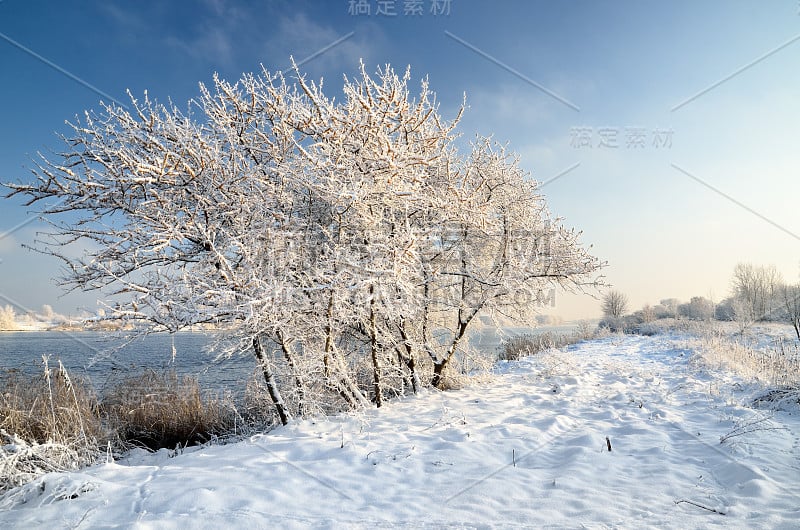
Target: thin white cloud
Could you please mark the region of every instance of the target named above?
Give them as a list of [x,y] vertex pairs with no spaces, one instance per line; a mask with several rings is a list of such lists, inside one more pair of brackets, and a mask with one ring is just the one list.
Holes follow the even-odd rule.
[[[321,21],[298,9],[283,14],[270,12],[269,6],[257,9],[230,4],[222,0],[205,0],[205,9],[195,13],[195,22],[181,33],[159,36],[168,47],[195,60],[209,62],[222,70],[242,70],[242,57],[260,62],[271,71],[283,70],[290,65],[290,56],[299,62],[309,57],[315,56],[301,69],[315,77],[333,72],[354,71],[362,57],[369,66],[373,61],[373,55],[380,54],[387,40],[379,25],[370,21],[359,21],[346,31]],[[118,9],[108,10],[112,18],[132,28],[140,26],[139,22],[126,20]],[[320,51],[341,40],[338,44],[316,56]],[[253,64],[243,70],[255,70],[257,65]],[[351,33],[351,37],[340,40]]]
[[187,39],[172,35],[166,37],[165,42],[168,46],[172,47],[193,58],[207,60],[223,66],[229,66],[234,61],[234,45],[232,41],[232,34],[229,29],[209,24],[203,24],[198,32],[193,36]]
[[[266,44],[266,56],[285,60],[285,64],[272,64],[271,68],[282,68],[288,66],[290,55],[298,62],[317,53],[348,34],[318,22],[301,11],[280,19],[278,30]],[[361,22],[353,26],[353,35],[302,66],[301,70],[316,76],[329,72],[355,71],[361,58],[370,69],[375,59],[374,55],[379,54],[386,41],[383,31],[377,24],[370,22]]]

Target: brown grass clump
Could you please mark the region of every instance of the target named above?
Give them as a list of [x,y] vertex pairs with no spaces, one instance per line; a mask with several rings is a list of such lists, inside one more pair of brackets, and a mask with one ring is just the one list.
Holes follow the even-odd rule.
[[121,440],[127,445],[136,445],[151,449],[168,448],[206,443],[214,437],[231,433],[236,428],[237,416],[231,399],[202,395],[197,379],[189,376],[179,376],[173,371],[159,372],[148,370],[143,373],[123,379],[104,394],[102,410]]
[[99,454],[99,441],[106,438],[105,430],[97,413],[98,403],[95,395],[83,381],[72,379],[59,361],[58,369],[51,369],[45,356],[43,374],[29,375],[13,370],[0,374],[0,491],[23,484],[46,472],[76,469],[93,463]]
[[59,361],[57,369],[51,369],[45,357],[42,374],[30,375],[15,369],[0,373],[0,492],[25,484],[48,472],[73,470],[96,463],[107,451],[120,452],[135,446],[153,450],[205,443],[217,437],[236,434],[242,424],[231,399],[203,394],[196,378],[178,376],[174,371],[158,372],[151,370],[121,379],[99,398],[87,381],[71,378]]
[[26,375],[17,370],[8,370],[0,376],[0,428],[23,439],[37,443],[56,442],[68,442],[76,440],[95,441],[104,437],[104,431],[97,414],[98,401],[90,386],[80,379],[73,380],[59,361],[57,369],[50,368],[45,357],[43,374],[33,375]]
[[518,360],[524,357],[534,355],[546,349],[562,347],[568,341],[562,336],[549,331],[538,334],[525,334],[514,336],[502,342],[499,353],[499,359],[509,361]]

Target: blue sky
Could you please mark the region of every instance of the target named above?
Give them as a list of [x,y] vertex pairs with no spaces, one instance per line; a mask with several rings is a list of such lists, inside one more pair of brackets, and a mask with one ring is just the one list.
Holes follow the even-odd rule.
[[[398,70],[411,65],[414,82],[427,75],[446,115],[452,115],[466,93],[469,108],[460,126],[466,141],[476,133],[491,134],[521,155],[521,165],[542,183],[559,176],[542,188],[552,212],[583,232],[583,241],[608,263],[607,280],[628,295],[633,308],[669,297],[713,296],[717,301],[727,295],[735,263],[775,264],[787,280],[797,282],[800,271],[800,150],[796,146],[800,121],[800,3],[796,0],[767,2],[543,1],[502,1],[456,0],[439,2],[439,13],[431,13],[431,0],[421,1],[422,15],[404,14],[407,0],[384,2],[397,16],[378,15],[381,1],[369,0],[370,14],[351,14],[350,0],[303,1],[101,2],[53,2],[2,0],[0,4],[0,62],[4,73],[0,88],[0,182],[29,179],[30,158],[38,151],[59,150],[58,132],[67,132],[63,122],[111,97],[125,103],[127,90],[182,104],[198,94],[198,82],[210,83],[214,71],[231,80],[261,67],[277,70],[310,57],[302,69],[336,93],[343,73],[353,73],[362,58],[370,69],[388,62]],[[61,294],[51,279],[58,274],[59,263],[21,248],[43,227],[36,220],[14,229],[34,216],[17,200],[0,200],[0,301],[34,309],[48,302],[63,314],[95,309],[97,294]],[[598,301],[559,294],[550,312],[570,318],[599,316]]]

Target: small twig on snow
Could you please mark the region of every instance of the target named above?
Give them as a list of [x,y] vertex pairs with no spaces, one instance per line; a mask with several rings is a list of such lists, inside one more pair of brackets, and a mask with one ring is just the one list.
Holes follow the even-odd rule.
[[722,515],[726,515],[726,513],[700,504],[686,499],[676,500],[675,503],[676,505],[682,503],[687,503],[705,510]]

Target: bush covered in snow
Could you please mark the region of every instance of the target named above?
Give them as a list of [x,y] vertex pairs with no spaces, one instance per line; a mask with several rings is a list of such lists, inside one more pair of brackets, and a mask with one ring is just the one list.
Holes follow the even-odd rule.
[[514,336],[502,342],[498,359],[510,361],[533,355],[543,350],[558,347],[561,340],[558,335],[551,332],[546,332],[538,334],[526,334]]
[[[29,204],[38,204],[55,231],[40,250],[66,260],[63,287],[117,293],[102,319],[147,332],[172,332],[207,324],[223,331],[219,350],[228,355],[249,351],[256,359],[275,412],[283,423],[320,405],[344,403],[342,408],[380,407],[385,397],[425,385],[441,387],[481,314],[498,312],[530,325],[547,292],[592,290],[603,282],[598,274],[604,264],[580,243],[580,233],[566,227],[549,210],[536,182],[521,169],[518,157],[487,136],[462,147],[457,129],[464,106],[450,119],[444,118],[426,80],[411,94],[409,70],[400,76],[388,66],[370,75],[363,66],[354,78],[345,78],[342,98],[333,98],[296,68],[291,79],[279,73],[246,74],[233,84],[216,76],[211,87],[202,86],[188,113],[175,106],[131,97],[130,108],[105,104],[99,113],[87,113],[52,159],[41,158],[34,182],[7,183],[7,187]],[[88,249],[78,257],[66,247],[77,242]]]
[[95,462],[99,454],[97,448],[77,440],[67,443],[48,441],[41,443],[21,438],[0,428],[0,493],[25,484],[46,473],[67,471],[77,469]]

